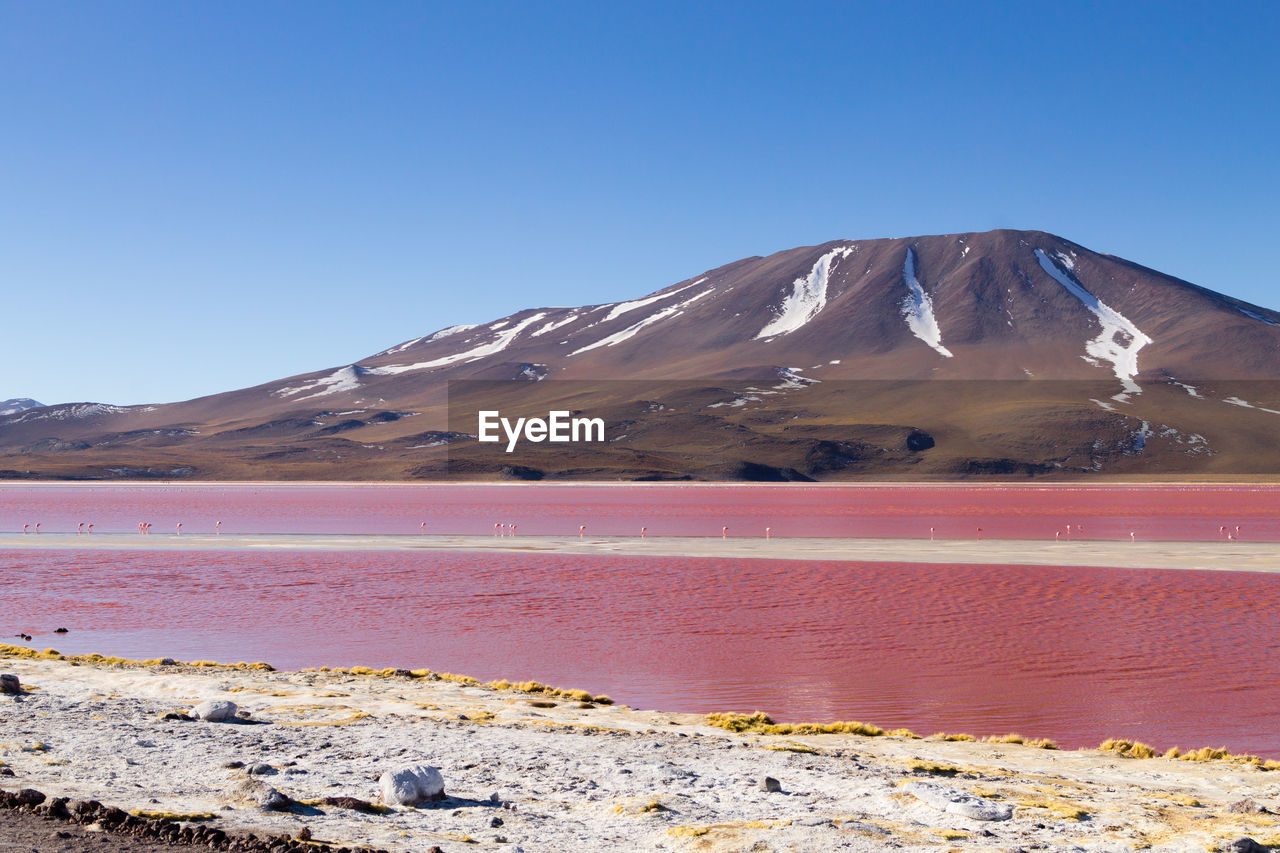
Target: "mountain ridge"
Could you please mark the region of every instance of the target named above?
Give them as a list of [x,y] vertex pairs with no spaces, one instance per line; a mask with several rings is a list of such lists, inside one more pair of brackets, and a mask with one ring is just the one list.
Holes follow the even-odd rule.
[[[697,410],[711,421],[685,424],[686,443],[698,444],[717,429],[745,430],[776,457],[787,457],[784,418],[806,420],[836,437],[839,418],[856,418],[835,392],[840,383],[1054,380],[1089,384],[1089,397],[1060,399],[1057,427],[1040,417],[1036,427],[1065,435],[1100,412],[1129,422],[1135,435],[1150,426],[1157,387],[1269,416],[1280,404],[1266,388],[1231,393],[1198,387],[1207,383],[1263,383],[1280,374],[1280,314],[1045,232],[1004,230],[869,240],[836,240],[733,261],[634,299],[580,306],[525,308],[486,323],[449,326],[340,366],[174,404],[141,407],[67,406],[0,417],[0,466],[21,472],[18,460],[46,471],[189,471],[189,476],[218,476],[262,462],[273,477],[325,476],[325,458],[338,478],[359,458],[377,476],[433,476],[426,433],[467,434],[450,415],[449,383],[504,382],[557,386],[537,392],[548,400],[578,382],[581,404],[621,407],[623,393],[610,382],[683,383],[686,388],[721,387],[727,397]],[[863,421],[879,419],[915,432],[937,414],[882,397],[880,411],[857,414]],[[1204,435],[1206,424],[1242,412],[1179,411],[1179,435]],[[1045,446],[1016,460],[1015,469],[1052,474],[1065,464]],[[695,466],[650,448],[639,454],[660,473],[699,476]],[[981,443],[955,441],[970,456],[934,473],[983,469]],[[917,457],[865,472],[879,477],[923,470]],[[470,474],[498,476],[509,460],[472,461]],[[750,392],[751,381],[780,383],[786,392]],[[616,460],[582,468],[609,472]],[[1155,459],[1144,438],[1138,457]],[[458,462],[457,442],[441,453]],[[705,395],[680,393],[690,407]],[[1170,399],[1156,408],[1184,407],[1185,401]],[[753,462],[747,449],[731,464]],[[117,453],[130,464],[107,466]],[[724,407],[737,409],[731,425]]]

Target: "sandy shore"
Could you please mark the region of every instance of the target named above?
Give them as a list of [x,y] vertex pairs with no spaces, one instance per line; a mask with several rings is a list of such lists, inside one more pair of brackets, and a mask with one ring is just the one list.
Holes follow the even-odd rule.
[[249,536],[88,534],[0,534],[0,550],[40,548],[247,550],[437,550],[748,558],[782,560],[832,560],[993,565],[1007,564],[1280,572],[1280,542],[1223,541],[1219,542],[1128,541],[958,540],[803,538],[596,537],[385,535],[262,535]]
[[[1245,835],[1280,841],[1275,815],[1241,802],[1280,812],[1280,773],[1232,763],[1123,758],[1111,752],[1046,750],[1020,744],[957,742],[899,736],[737,734],[709,725],[703,717],[642,711],[444,680],[328,672],[272,672],[178,665],[142,666],[14,658],[0,661],[0,671],[17,674],[29,693],[0,697],[0,785],[11,790],[23,787],[155,813],[208,816],[219,828],[293,834],[306,825],[315,839],[406,851],[484,849],[546,853],[610,850],[737,851],[808,851],[957,848],[1006,850],[1043,848],[1106,851],[1139,848],[1204,851]],[[449,799],[421,808],[396,807],[378,815],[320,803],[328,796],[376,800],[376,777],[386,769],[421,763],[441,769]],[[945,811],[911,793],[920,780],[1012,809],[1012,819],[987,821]],[[252,724],[189,722],[163,716],[212,698],[230,699],[251,713]],[[262,775],[252,777],[303,804],[284,811],[264,811],[238,792],[255,764]],[[778,780],[780,792],[762,790],[765,776]]]

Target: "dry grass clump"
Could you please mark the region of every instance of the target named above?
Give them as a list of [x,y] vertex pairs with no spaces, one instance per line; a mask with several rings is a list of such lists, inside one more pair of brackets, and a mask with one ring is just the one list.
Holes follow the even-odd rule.
[[825,724],[777,724],[765,712],[757,711],[750,715],[732,712],[708,714],[705,718],[707,724],[738,733],[750,732],[760,734],[783,735],[845,734],[853,734],[872,737],[885,735],[886,731],[874,725],[853,721],[841,721]]
[[888,730],[884,732],[884,736],[896,737],[900,737],[908,739],[921,739],[921,736],[906,728],[900,728],[898,729]]
[[1205,747],[1198,749],[1184,752],[1175,746],[1164,753],[1164,757],[1189,761],[1219,761],[1255,767],[1265,771],[1280,770],[1280,761],[1264,759],[1252,754],[1232,754],[1224,748],[1211,748]]
[[[0,658],[18,658],[42,660],[53,660],[102,665],[145,666],[177,665],[184,663],[166,658],[139,660],[129,659],[116,656],[105,656],[95,653],[76,655],[64,655],[52,648],[38,651],[24,647],[0,644]],[[186,662],[186,666],[245,670],[276,671],[270,664],[263,662],[243,662],[232,664],[201,660]]]
[[962,733],[935,733],[930,739],[954,742],[973,742],[977,740],[973,735]]
[[1017,803],[1020,807],[1044,810],[1057,817],[1073,820],[1084,820],[1089,817],[1089,811],[1062,800],[1022,800]]
[[163,820],[189,822],[208,821],[217,819],[213,812],[199,812],[187,813],[138,809],[134,809],[128,813],[134,816],[149,820]]
[[960,768],[953,766],[940,764],[933,762],[920,760],[912,762],[908,767],[912,772],[930,775],[953,777],[961,772]]
[[984,737],[982,742],[993,743],[1018,744],[1040,749],[1055,750],[1059,749],[1058,743],[1050,739],[1028,739],[1017,733],[1010,733],[1005,735]]
[[601,705],[610,705],[613,701],[608,695],[594,695],[587,691],[578,689],[565,689],[546,685],[536,681],[530,681],[513,683],[504,679],[488,683],[484,686],[499,690],[506,690],[574,700],[585,703],[593,703]]
[[1157,756],[1154,748],[1147,744],[1140,742],[1117,739],[1108,739],[1100,745],[1099,750],[1113,752],[1124,757],[1142,759],[1149,759]]

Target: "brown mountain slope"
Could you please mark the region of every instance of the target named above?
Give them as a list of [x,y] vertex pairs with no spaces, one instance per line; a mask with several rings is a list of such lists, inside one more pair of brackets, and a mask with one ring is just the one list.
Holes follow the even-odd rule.
[[[1269,381],[1280,374],[1280,315],[1042,232],[1000,230],[984,233],[828,243],[737,261],[632,301],[574,308],[531,308],[480,326],[445,329],[340,367],[178,404],[123,408],[85,404],[37,408],[0,418],[0,468],[9,476],[381,479],[450,476],[776,478],[1043,476],[1248,476],[1280,471],[1280,453],[1271,437],[1280,421],[1280,396]],[[523,443],[514,453],[475,440],[481,408],[534,417],[557,407],[605,419],[607,442],[566,445]]]

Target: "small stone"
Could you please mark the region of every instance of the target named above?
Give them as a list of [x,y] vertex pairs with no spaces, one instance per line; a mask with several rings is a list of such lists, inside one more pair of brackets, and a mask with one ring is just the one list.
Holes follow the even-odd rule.
[[247,770],[249,775],[257,776],[276,775],[278,771],[269,764],[261,763],[256,763],[249,766]]
[[19,678],[15,674],[0,674],[0,693],[11,694],[15,695],[22,692]]
[[64,627],[60,627],[56,629],[55,628],[54,633],[57,634],[68,634],[68,629]]
[[374,804],[368,801],[353,797],[347,796],[339,797],[326,797],[321,802],[325,805],[368,813],[378,813],[378,808]]
[[769,776],[764,776],[760,783],[760,790],[770,793],[779,793],[782,789],[779,780]]
[[46,795],[37,790],[29,788],[25,788],[18,791],[15,796],[17,803],[22,806],[33,807],[39,805],[45,801]]
[[258,779],[250,778],[240,782],[232,788],[231,794],[237,801],[254,805],[264,810],[275,811],[286,809],[293,804],[292,799]]
[[312,833],[308,827],[304,826],[296,834],[296,838],[301,841],[310,841],[312,838]]
[[160,717],[161,721],[178,721],[189,722],[194,720],[194,718],[188,714],[180,712],[167,712]]
[[492,828],[496,828],[500,827],[504,825],[504,821],[499,817],[496,816],[490,819],[489,826]]
[[1229,846],[1229,850],[1233,853],[1269,853],[1269,848],[1265,847],[1249,837],[1242,837],[1233,841]]
[[413,805],[440,800],[445,798],[442,776],[437,768],[426,765],[417,765],[384,772],[380,777],[378,783],[383,803],[387,805]]
[[502,835],[495,835],[493,839],[495,843],[503,844],[508,843],[508,839]]
[[1267,809],[1257,803],[1251,798],[1246,797],[1231,803],[1226,806],[1226,811],[1230,813],[1241,814],[1255,814],[1268,813]]
[[194,707],[190,713],[191,718],[208,722],[220,722],[236,718],[237,704],[227,700],[207,700]]
[[246,764],[242,761],[236,760],[226,762],[222,766],[227,769],[237,769],[244,768]]

